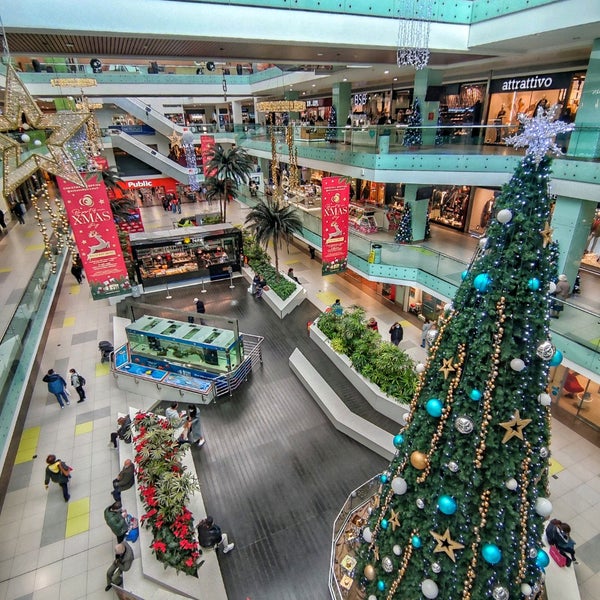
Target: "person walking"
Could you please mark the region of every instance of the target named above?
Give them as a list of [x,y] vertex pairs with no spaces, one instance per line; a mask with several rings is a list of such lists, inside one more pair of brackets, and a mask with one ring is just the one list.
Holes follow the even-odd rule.
[[49,392],[55,395],[62,410],[65,402],[68,406],[70,403],[66,389],[67,384],[62,376],[54,372],[54,369],[49,369],[46,376],[43,377],[43,381],[47,383]]
[[421,342],[421,347],[424,348],[426,347],[427,338],[427,334],[431,328],[432,326],[432,322],[428,319],[426,318],[424,322],[422,327]]
[[558,275],[558,280],[554,294],[555,298],[561,301],[553,301],[551,306],[550,317],[558,319],[561,313],[564,309],[564,304],[562,303],[570,297],[570,285],[565,274]]
[[85,378],[79,374],[77,372],[74,368],[71,368],[69,372],[70,372],[71,385],[74,387],[79,397],[78,403],[82,403],[86,398],[84,387],[86,383]]
[[15,203],[15,204],[12,209],[12,211],[15,216],[19,222],[19,223],[24,225],[25,223],[24,219],[25,209],[24,204],[20,203]]
[[104,520],[116,537],[118,543],[122,543],[129,529],[129,526],[123,514],[122,506],[120,501],[116,501],[112,504],[104,509]]
[[121,493],[126,490],[132,488],[135,482],[135,469],[132,460],[126,459],[124,462],[123,467],[117,476],[113,481],[113,489],[112,494],[115,501],[120,502],[121,500]]
[[71,273],[76,279],[79,284],[81,284],[83,279],[83,268],[80,257],[78,254],[73,257],[73,261],[71,269]]
[[0,208],[0,227],[1,227],[3,232],[6,232],[8,228],[7,227],[5,220],[5,214]]
[[231,551],[235,545],[234,543],[229,543],[227,534],[222,532],[221,528],[215,523],[213,517],[208,516],[200,522],[197,528],[199,544],[203,547],[208,548],[216,546],[220,547],[225,554]]
[[47,464],[45,472],[45,489],[48,490],[49,482],[52,481],[58,484],[62,489],[63,497],[65,502],[69,502],[70,496],[68,489],[68,482],[71,476],[70,473],[73,469],[60,459],[59,459],[53,454],[47,455],[46,464]]
[[196,312],[200,314],[202,314],[206,313],[204,302],[198,298],[194,298],[194,302],[196,307]]
[[403,329],[399,322],[395,322],[391,327],[389,331],[390,337],[390,341],[397,347],[403,338]]
[[113,585],[117,585],[121,587],[123,583],[122,573],[130,570],[134,557],[133,550],[126,540],[120,543],[115,546],[115,559],[107,571],[106,576],[107,584],[104,591],[110,591]]
[[203,433],[199,413],[197,407],[192,404],[188,404],[188,416],[191,420],[191,427],[190,434],[191,442],[198,447],[202,447],[206,441],[203,435]]

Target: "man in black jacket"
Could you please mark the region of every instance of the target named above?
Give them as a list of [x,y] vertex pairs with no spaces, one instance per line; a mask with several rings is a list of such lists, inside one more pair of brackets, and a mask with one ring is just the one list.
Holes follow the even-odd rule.
[[129,459],[126,459],[122,469],[118,475],[113,481],[113,490],[112,494],[115,501],[121,501],[121,492],[129,489],[135,484],[135,471],[133,462]]
[[203,547],[213,547],[217,545],[223,550],[223,553],[228,553],[234,548],[235,544],[233,543],[228,543],[228,537],[226,533],[222,533],[221,528],[216,524],[211,516],[207,516],[206,519],[202,520],[197,527],[199,543]]

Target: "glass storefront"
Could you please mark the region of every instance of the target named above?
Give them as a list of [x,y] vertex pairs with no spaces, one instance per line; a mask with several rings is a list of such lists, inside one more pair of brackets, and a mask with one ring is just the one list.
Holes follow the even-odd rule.
[[549,392],[553,402],[566,411],[595,428],[600,428],[600,383],[562,365],[550,370]]

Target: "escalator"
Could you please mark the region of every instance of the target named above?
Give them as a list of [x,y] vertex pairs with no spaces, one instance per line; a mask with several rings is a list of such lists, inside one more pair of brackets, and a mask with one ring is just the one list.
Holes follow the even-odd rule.
[[128,97],[123,97],[119,98],[112,98],[111,101],[129,114],[145,123],[163,135],[167,137],[171,136],[174,130],[181,135],[185,129],[181,126],[175,124],[161,113],[151,109],[150,110],[148,105],[138,98]]

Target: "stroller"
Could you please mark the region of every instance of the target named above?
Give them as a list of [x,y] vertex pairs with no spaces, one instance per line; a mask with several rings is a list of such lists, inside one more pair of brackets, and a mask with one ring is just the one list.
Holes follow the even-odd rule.
[[101,363],[107,362],[111,362],[111,355],[114,350],[114,347],[112,343],[108,341],[101,341],[98,346],[101,354]]

